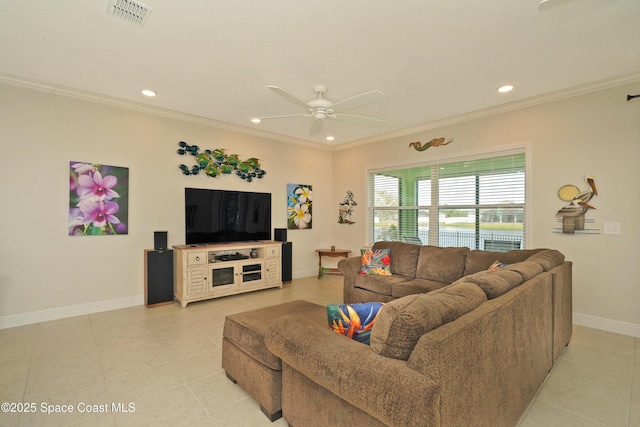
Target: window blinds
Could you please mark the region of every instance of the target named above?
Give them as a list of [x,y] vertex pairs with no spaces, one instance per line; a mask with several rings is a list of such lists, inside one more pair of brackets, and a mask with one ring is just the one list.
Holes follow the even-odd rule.
[[525,152],[515,152],[507,154],[409,166],[395,169],[370,170],[368,183],[369,243],[381,240],[402,241],[419,244],[428,244],[444,246],[466,246],[472,248],[503,250],[524,247],[525,177]]

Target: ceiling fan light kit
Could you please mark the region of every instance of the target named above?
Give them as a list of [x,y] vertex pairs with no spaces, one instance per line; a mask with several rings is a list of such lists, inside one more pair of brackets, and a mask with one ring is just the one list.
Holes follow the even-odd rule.
[[312,117],[314,120],[310,129],[311,134],[319,133],[321,131],[322,121],[327,118],[351,122],[357,124],[377,126],[383,126],[385,122],[379,119],[368,117],[349,114],[343,114],[342,112],[364,106],[381,100],[385,98],[385,94],[378,90],[373,90],[356,95],[342,100],[335,103],[323,97],[327,90],[326,85],[318,84],[313,87],[317,97],[309,101],[305,101],[292,93],[278,86],[268,85],[267,88],[288,101],[306,110],[306,114],[295,114],[259,117],[250,119],[254,123],[260,123],[261,120],[268,119],[298,117]]

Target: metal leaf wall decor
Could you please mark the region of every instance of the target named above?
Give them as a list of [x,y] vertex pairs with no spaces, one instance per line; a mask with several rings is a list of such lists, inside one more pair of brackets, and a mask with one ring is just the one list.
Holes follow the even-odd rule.
[[249,182],[256,178],[260,179],[266,174],[265,170],[261,169],[258,159],[252,158],[241,160],[237,154],[226,154],[224,149],[206,150],[200,154],[198,145],[192,146],[181,140],[178,144],[179,148],[176,152],[180,155],[184,155],[189,154],[195,157],[195,164],[190,167],[180,163],[179,167],[184,175],[198,175],[202,170],[208,177],[216,177],[221,175],[234,173],[241,178]]

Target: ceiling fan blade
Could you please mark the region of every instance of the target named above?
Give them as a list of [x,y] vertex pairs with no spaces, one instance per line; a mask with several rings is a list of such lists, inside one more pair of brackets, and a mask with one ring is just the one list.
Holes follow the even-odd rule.
[[334,115],[336,119],[357,124],[372,126],[381,127],[386,125],[386,122],[384,120],[368,117],[350,114],[336,113]]
[[293,114],[289,115],[282,115],[272,116],[256,117],[261,120],[268,119],[282,118],[297,117],[308,117],[311,115],[307,114]]
[[335,112],[339,112],[348,110],[363,106],[384,99],[385,97],[384,93],[378,90],[372,90],[342,100],[332,105],[331,109]]
[[310,135],[314,135],[319,133],[322,131],[322,127],[323,119],[314,119],[310,129]]
[[285,99],[307,110],[310,108],[307,102],[301,99],[295,95],[277,86],[266,85],[266,87]]

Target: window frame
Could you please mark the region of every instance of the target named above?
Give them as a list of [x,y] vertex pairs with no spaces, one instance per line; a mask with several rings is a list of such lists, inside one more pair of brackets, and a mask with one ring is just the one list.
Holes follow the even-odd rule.
[[[439,175],[440,165],[451,165],[457,162],[482,161],[489,161],[495,158],[518,155],[523,155],[524,178],[523,199],[522,203],[481,203],[478,199],[480,190],[476,183],[475,194],[476,204],[447,205],[446,209],[474,209],[476,214],[475,248],[480,248],[481,231],[479,225],[481,221],[481,211],[493,209],[517,209],[521,211],[522,234],[520,248],[527,248],[527,237],[530,231],[529,201],[530,157],[528,145],[507,148],[455,157],[440,157],[429,161],[416,163],[405,163],[392,166],[368,168],[366,172],[367,200],[366,243],[372,246],[376,234],[375,213],[381,210],[393,210],[398,211],[398,238],[394,240],[399,240],[403,230],[407,233],[401,223],[401,211],[406,210],[414,211],[415,215],[419,216],[419,210],[426,209],[428,213],[429,223],[438,225],[428,227],[428,242],[422,241],[422,245],[440,245],[439,217],[445,207],[438,202],[439,186],[441,179]],[[425,175],[424,181],[431,181],[431,199],[429,205],[422,205],[418,193],[419,179],[417,174],[414,178],[415,190],[415,206],[407,206],[400,200],[400,206],[375,206],[374,200],[375,194],[375,188],[373,181],[374,174],[384,174],[384,172],[394,172],[423,167],[428,169],[429,173]],[[497,244],[498,250],[509,250],[513,245],[503,245]],[[475,173],[461,176],[475,176],[477,181],[483,173]],[[417,217],[416,219],[416,234],[419,229]],[[398,188],[398,193],[403,194],[402,189]],[[401,187],[403,180],[399,179]],[[519,222],[518,218],[513,222]]]

